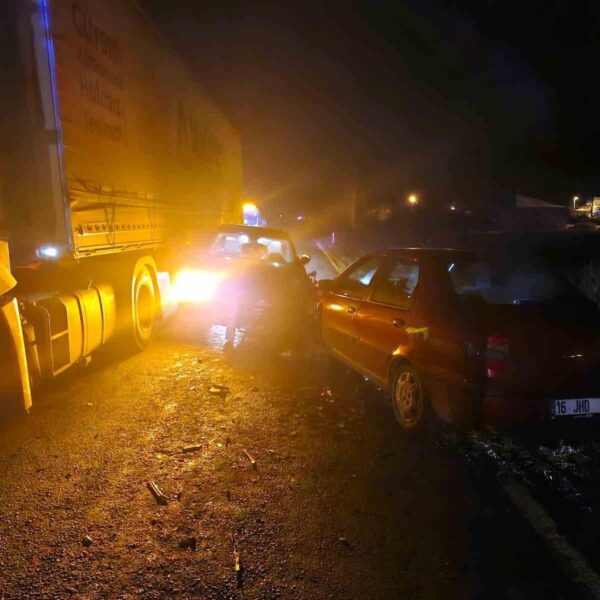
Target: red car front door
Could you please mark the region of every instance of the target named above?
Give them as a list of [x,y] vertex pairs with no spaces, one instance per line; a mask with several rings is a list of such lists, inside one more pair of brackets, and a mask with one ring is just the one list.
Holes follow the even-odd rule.
[[321,329],[324,342],[337,356],[348,362],[356,363],[356,344],[357,336],[355,326],[355,316],[362,310],[363,300],[369,289],[370,284],[382,261],[381,256],[368,256],[354,264],[329,285],[329,289],[321,299]]
[[359,310],[355,318],[355,325],[357,333],[357,360],[365,371],[382,383],[387,384],[388,380],[390,362],[397,356],[406,356],[412,352],[416,340],[423,334],[419,326],[416,299],[421,268],[415,259],[402,259],[393,258],[389,260],[374,283],[367,300]]

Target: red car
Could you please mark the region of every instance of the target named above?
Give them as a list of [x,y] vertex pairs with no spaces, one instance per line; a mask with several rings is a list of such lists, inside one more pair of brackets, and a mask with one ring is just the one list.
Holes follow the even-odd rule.
[[422,429],[429,413],[453,423],[508,425],[547,418],[568,421],[600,413],[600,321],[596,307],[558,274],[534,261],[491,264],[467,252],[444,249],[408,249],[376,252],[359,259],[336,279],[319,281],[320,296],[318,308],[321,338],[334,356],[390,391],[395,417],[404,430]]

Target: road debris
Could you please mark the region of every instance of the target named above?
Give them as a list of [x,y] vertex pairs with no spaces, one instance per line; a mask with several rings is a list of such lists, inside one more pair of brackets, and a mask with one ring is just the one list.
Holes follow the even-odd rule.
[[179,542],[178,547],[185,550],[190,550],[193,552],[195,552],[197,548],[197,541],[196,537],[191,536],[193,537],[189,537],[185,538]]
[[295,400],[300,400],[318,396],[320,391],[315,387],[304,387],[298,389],[294,391],[293,396]]
[[231,534],[231,539],[233,547],[234,567],[234,571],[236,576],[237,588],[243,588],[243,572],[241,564],[239,552],[236,539],[235,534]]
[[160,487],[153,481],[147,482],[147,486],[153,495],[157,503],[157,504],[165,506],[168,505],[169,501],[168,497],[164,494]]
[[195,445],[191,445],[183,447],[182,450],[183,453],[191,453],[201,451],[203,447],[202,444],[193,444]]
[[171,455],[176,454],[177,451],[170,450],[165,448],[158,448],[154,450],[155,453],[159,455]]
[[546,461],[557,466],[562,469],[568,471],[576,471],[575,466],[584,466],[593,461],[579,449],[566,444],[562,443],[559,447],[554,449],[548,448],[542,445],[539,446],[539,453],[544,457]]
[[257,464],[256,460],[252,457],[246,449],[243,450],[243,451],[246,456],[249,460],[251,464],[253,469],[256,470],[257,468]]
[[326,386],[322,388],[320,395],[321,400],[323,400],[331,403],[335,402],[332,389],[328,386]]
[[351,543],[348,539],[343,536],[338,537],[338,541],[351,550],[353,547]]
[[218,384],[211,384],[211,385],[208,390],[210,394],[216,395],[224,397],[228,394],[230,393],[230,388],[227,386],[222,385]]
[[92,546],[93,542],[92,538],[89,536],[87,535],[83,537],[82,542],[81,542],[84,547],[88,547]]

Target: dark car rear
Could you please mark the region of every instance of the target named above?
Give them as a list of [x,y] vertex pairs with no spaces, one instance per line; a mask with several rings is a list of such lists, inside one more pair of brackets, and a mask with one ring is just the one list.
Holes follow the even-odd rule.
[[[449,274],[455,291],[467,310],[473,314],[485,341],[483,366],[485,379],[482,413],[483,421],[504,422],[562,416],[558,411],[565,405],[570,416],[591,415],[595,408],[572,400],[600,397],[600,317],[595,305],[585,298],[570,282],[567,273],[562,273],[539,261],[493,263],[468,259],[449,264]],[[569,400],[568,404],[557,404],[557,400]]]

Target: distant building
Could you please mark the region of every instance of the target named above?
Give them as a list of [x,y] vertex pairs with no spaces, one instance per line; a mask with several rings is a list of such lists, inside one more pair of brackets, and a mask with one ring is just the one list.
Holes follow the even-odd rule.
[[515,199],[515,207],[501,212],[496,219],[496,226],[499,231],[544,231],[561,230],[565,228],[571,219],[571,208],[551,203],[532,197],[521,195],[517,195]]

